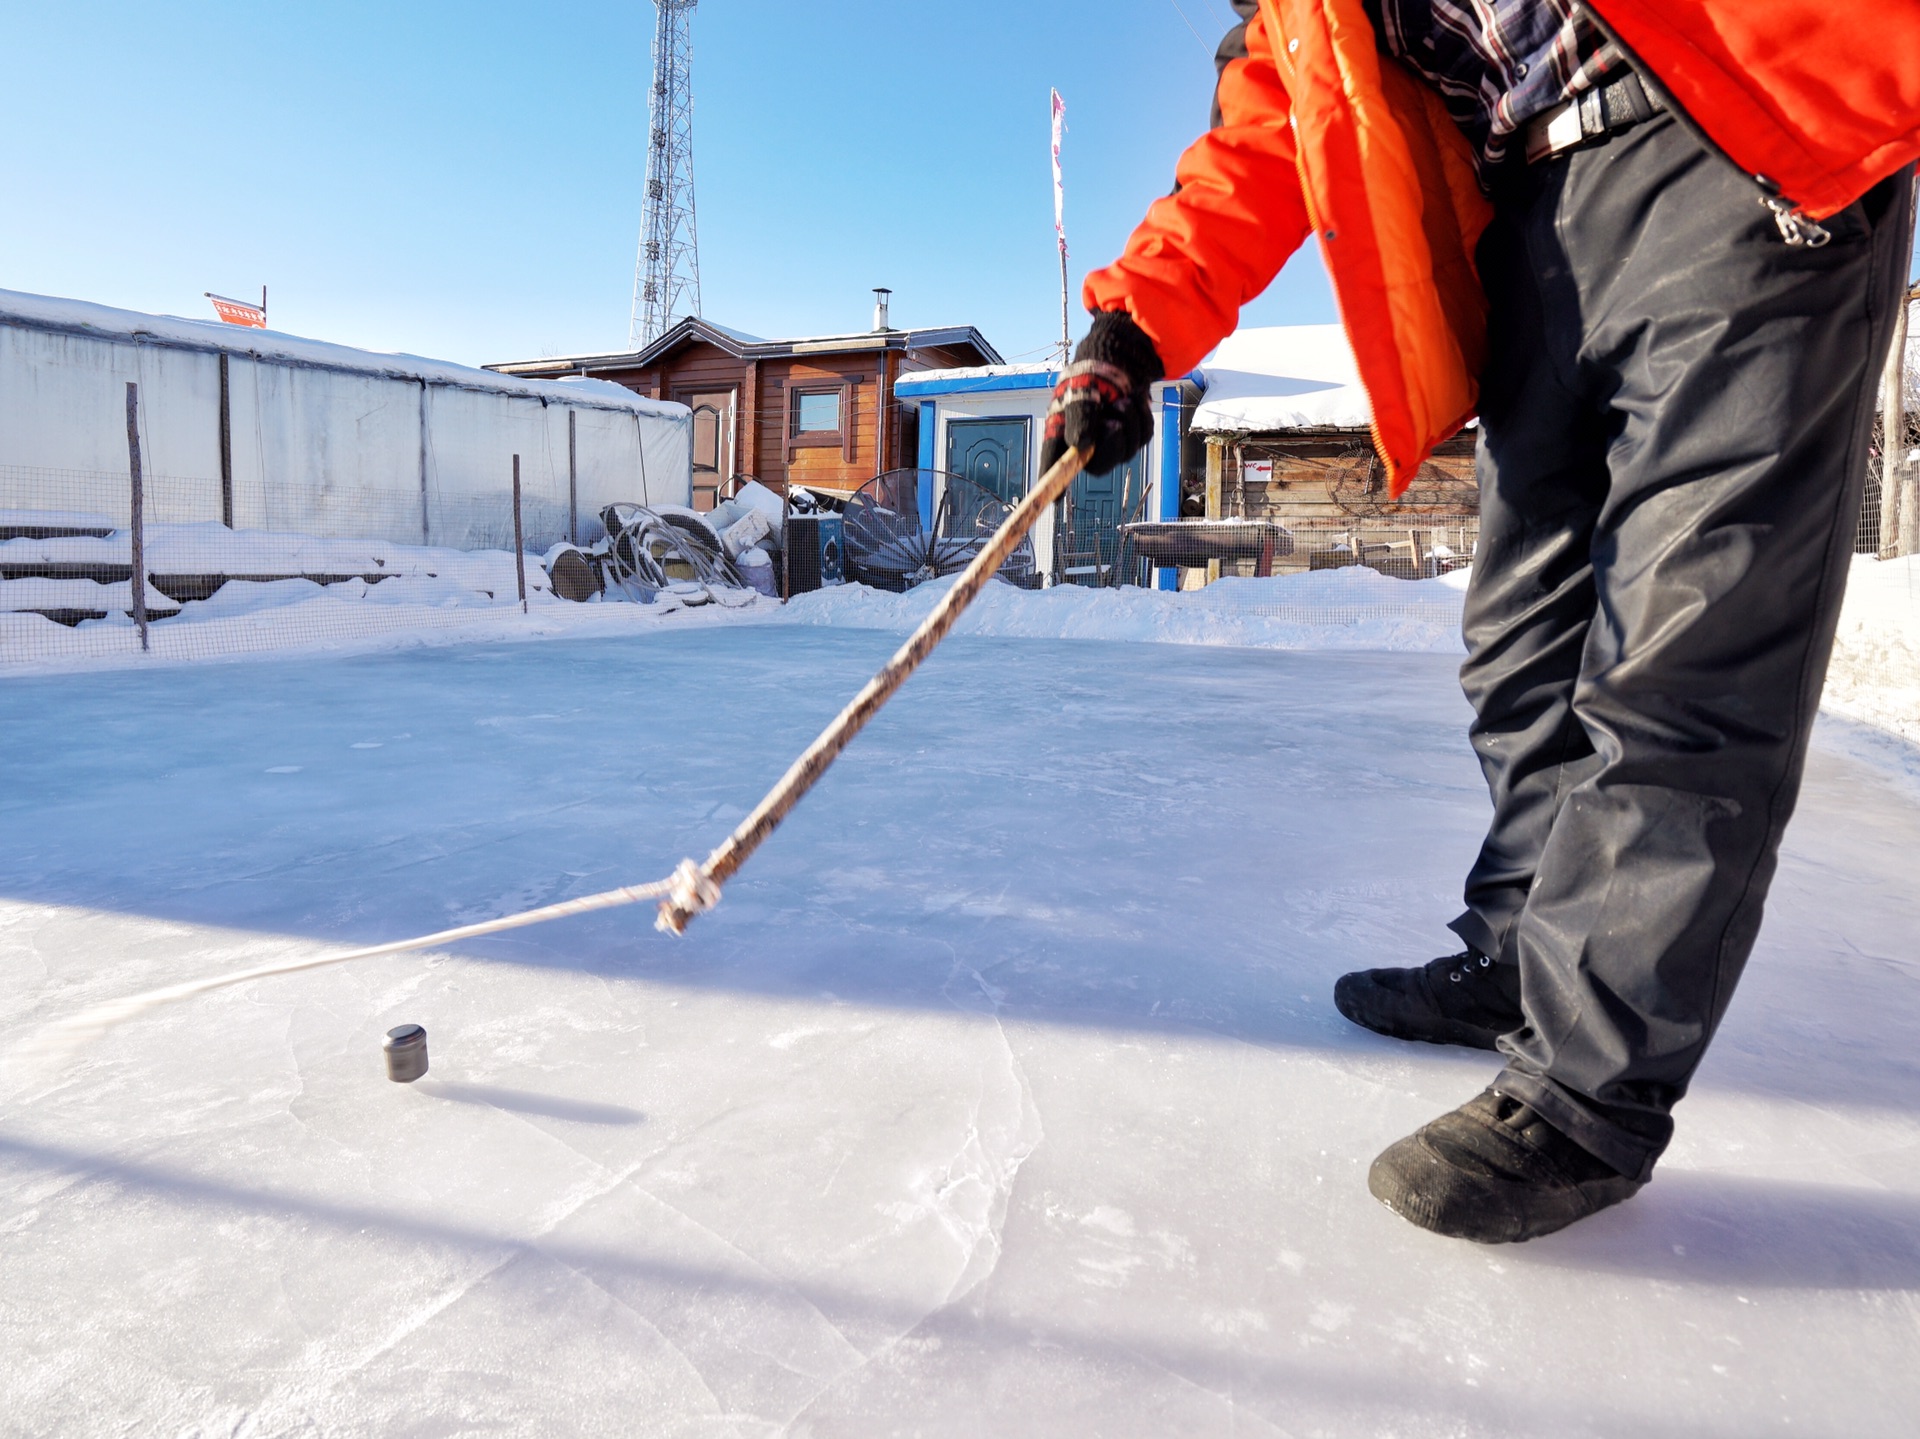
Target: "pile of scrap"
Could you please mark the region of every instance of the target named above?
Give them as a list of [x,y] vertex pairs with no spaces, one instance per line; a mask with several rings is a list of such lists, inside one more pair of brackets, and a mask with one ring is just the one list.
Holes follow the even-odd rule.
[[556,594],[574,602],[623,601],[651,604],[665,597],[683,604],[738,604],[747,594],[777,595],[776,577],[785,509],[782,498],[756,482],[748,482],[737,495],[704,514],[685,507],[616,502],[601,511],[603,538],[589,546],[560,543],[547,552],[543,562]]

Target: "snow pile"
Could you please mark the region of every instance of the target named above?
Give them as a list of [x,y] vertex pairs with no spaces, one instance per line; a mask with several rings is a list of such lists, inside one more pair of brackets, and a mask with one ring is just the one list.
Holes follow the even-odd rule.
[[149,627],[149,652],[141,653],[135,623],[119,611],[72,628],[36,614],[0,614],[0,675],[272,655],[355,654],[472,642],[629,635],[659,628],[767,618],[778,613],[778,601],[742,592],[729,593],[724,602],[692,606],[679,596],[663,592],[654,603],[570,603],[533,587],[538,565],[529,562],[529,613],[524,614],[510,587],[501,600],[401,578],[373,586],[357,579],[324,587],[310,581],[232,582],[208,601],[192,602]]
[[[76,611],[96,614],[130,610],[134,602],[130,580],[113,582],[37,576],[17,579],[0,579],[0,619],[24,611]],[[172,613],[177,607],[162,595],[150,589],[147,598],[149,613],[161,612]]]
[[[1461,611],[1469,571],[1457,571],[1437,580],[1408,582],[1360,566],[1264,579],[1224,579],[1202,590],[1178,593],[1139,589],[1092,589],[1064,586],[1031,593],[1000,584],[989,585],[956,627],[957,634],[1036,639],[1079,639],[1290,650],[1354,650],[1459,654]],[[1831,712],[1920,744],[1920,556],[1884,562],[1861,556],[1855,560],[1823,706]],[[953,582],[944,579],[897,596],[854,584],[796,596],[782,616],[794,623],[907,632],[918,624]]]
[[1823,708],[1920,745],[1920,555],[1885,561],[1859,555],[1854,561],[1823,702]]
[[629,632],[696,607],[727,616],[760,615],[777,608],[777,602],[739,592],[714,593],[662,593],[652,605],[560,600],[539,558],[525,558],[528,614],[522,615],[514,556],[506,550],[467,551],[375,541],[227,530],[219,524],[150,526],[146,547],[149,652],[142,654],[133,620],[129,537],[24,539],[0,543],[0,668],[8,672],[156,658],[179,661],[264,653],[363,651],[462,640]]
[[10,537],[14,534],[41,531],[98,531],[103,533],[115,529],[115,521],[96,513],[37,509],[18,509],[0,508],[0,534]]
[[[1081,639],[1293,650],[1364,650],[1456,654],[1461,650],[1460,621],[1465,571],[1432,581],[1402,581],[1361,566],[1289,576],[1224,579],[1202,590],[1179,593],[1134,588],[1100,590],[1064,585],[1033,593],[998,583],[987,587],[955,628],[957,634],[1035,639]],[[954,581],[941,579],[898,595],[853,584],[796,596],[784,614],[799,623],[907,632],[922,621]]]
[[[217,522],[148,525],[144,542],[145,569],[150,577],[187,576],[269,578],[360,576],[378,583],[391,575],[443,580],[450,588],[478,591],[512,590],[515,584],[511,552],[493,550],[474,551],[371,540],[230,529]],[[129,569],[131,562],[131,536],[124,529],[106,537],[68,536],[41,539],[21,538],[0,542],[0,574],[12,576],[24,570],[49,566]],[[530,559],[529,585],[544,581],[536,560]]]

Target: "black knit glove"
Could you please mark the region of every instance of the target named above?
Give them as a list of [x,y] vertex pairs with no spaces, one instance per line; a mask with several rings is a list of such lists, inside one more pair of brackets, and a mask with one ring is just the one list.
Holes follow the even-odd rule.
[[1087,471],[1100,475],[1119,467],[1140,451],[1153,436],[1150,386],[1164,376],[1164,367],[1148,335],[1123,311],[1109,311],[1098,314],[1054,391],[1047,416],[1040,458],[1043,474],[1070,448],[1092,448]]

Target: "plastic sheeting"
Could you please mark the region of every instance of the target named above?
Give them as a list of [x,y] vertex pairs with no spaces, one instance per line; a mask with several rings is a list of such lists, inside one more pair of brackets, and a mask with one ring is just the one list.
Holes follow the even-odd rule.
[[221,466],[221,362],[226,359],[233,527],[336,538],[381,539],[462,549],[510,549],[513,542],[512,455],[520,455],[526,548],[535,553],[563,539],[599,537],[598,513],[608,503],[688,504],[691,496],[689,411],[598,381],[528,381],[410,356],[377,354],[288,336],[0,291],[0,511],[84,511],[127,524],[130,514],[125,384],[139,384],[147,520],[151,523],[221,522],[226,505]]

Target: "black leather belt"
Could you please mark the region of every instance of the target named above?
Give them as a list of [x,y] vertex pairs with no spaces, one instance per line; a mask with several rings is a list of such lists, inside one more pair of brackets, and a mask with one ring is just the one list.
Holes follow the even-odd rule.
[[1589,90],[1533,118],[1524,129],[1526,159],[1531,163],[1599,142],[1644,123],[1665,108],[1643,85],[1637,75],[1630,73],[1615,81]]

